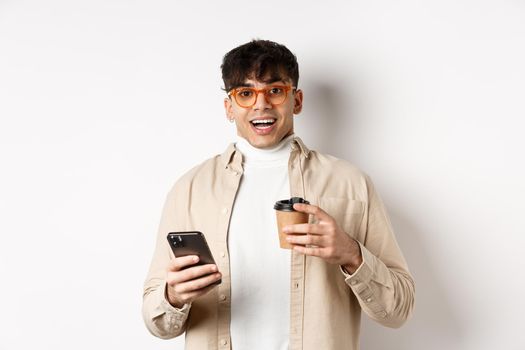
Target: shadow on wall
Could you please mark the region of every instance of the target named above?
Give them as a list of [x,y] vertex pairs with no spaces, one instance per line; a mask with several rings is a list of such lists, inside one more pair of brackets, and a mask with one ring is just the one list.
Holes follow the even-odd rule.
[[[363,349],[419,350],[424,349],[461,349],[461,342],[463,335],[462,325],[454,310],[451,301],[450,288],[445,288],[436,277],[435,269],[430,259],[432,255],[422,238],[422,233],[425,229],[415,227],[410,219],[398,211],[388,207],[388,211],[396,233],[396,237],[406,259],[416,283],[416,301],[414,315],[401,329],[388,329],[377,324],[363,316],[362,335],[361,344]],[[451,274],[454,268],[451,266]]]
[[[364,315],[361,333],[361,349],[368,350],[397,349],[401,350],[442,349],[459,349],[463,333],[459,318],[455,315],[451,302],[451,296],[446,292],[451,288],[444,288],[437,279],[429,251],[424,241],[424,228],[415,227],[409,213],[403,213],[401,205],[397,206],[395,199],[390,201],[388,209],[398,242],[405,256],[416,283],[416,302],[415,311],[411,319],[401,329],[390,329],[377,324]],[[304,122],[304,130],[300,134],[308,134],[308,139],[313,141],[314,146],[322,151],[347,160],[358,159],[357,153],[364,148],[358,146],[359,140],[367,137],[360,130],[373,130],[372,126],[362,129],[365,118],[362,117],[365,112],[359,108],[355,109],[350,102],[354,100],[342,94],[338,86],[317,82],[311,82],[308,87],[308,95],[304,97],[308,104],[309,120]],[[346,145],[342,149],[339,145]],[[391,207],[398,208],[393,211]],[[418,206],[425,203],[417,203]]]
[[[304,85],[304,115],[295,116],[299,118],[295,124],[297,134],[304,138],[308,145],[314,149],[318,149],[326,153],[342,158],[351,159],[348,151],[353,149],[352,144],[356,138],[346,131],[353,131],[349,127],[352,123],[351,117],[352,113],[347,113],[352,106],[351,102],[343,87],[319,80],[315,81],[306,81]],[[337,146],[342,144],[348,145],[343,149]]]

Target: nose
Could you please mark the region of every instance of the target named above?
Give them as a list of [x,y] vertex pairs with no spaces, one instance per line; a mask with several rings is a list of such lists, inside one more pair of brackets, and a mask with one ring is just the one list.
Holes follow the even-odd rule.
[[272,108],[272,105],[267,100],[265,92],[261,91],[260,90],[257,94],[255,104],[253,105],[253,109],[256,110],[261,110],[268,109]]

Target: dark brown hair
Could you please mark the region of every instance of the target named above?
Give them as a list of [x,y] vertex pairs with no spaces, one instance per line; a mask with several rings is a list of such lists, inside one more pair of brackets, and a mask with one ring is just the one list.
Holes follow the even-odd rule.
[[267,40],[262,40],[256,39],[235,48],[230,51],[225,55],[221,66],[224,89],[227,92],[236,87],[243,86],[246,79],[254,79],[265,82],[290,79],[295,87],[297,87],[299,76],[299,71],[296,56],[287,48],[283,45]]

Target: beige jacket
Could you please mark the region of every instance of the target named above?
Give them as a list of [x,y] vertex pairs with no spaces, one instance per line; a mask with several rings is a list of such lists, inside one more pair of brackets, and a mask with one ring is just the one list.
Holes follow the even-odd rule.
[[[336,158],[308,150],[298,137],[292,141],[292,150],[289,161],[290,192],[292,196],[300,196],[319,206],[336,219],[341,228],[360,243],[363,259],[363,263],[353,275],[348,275],[338,266],[329,264],[319,258],[291,253],[290,335],[289,349],[323,350],[358,349],[361,311],[379,323],[388,327],[399,327],[410,317],[414,303],[414,283],[395,238],[385,209],[369,178],[352,165]],[[243,172],[241,154],[232,143],[224,153],[208,160],[188,172],[174,186],[168,195],[163,211],[154,254],[144,286],[143,303],[143,317],[148,330],[157,337],[168,339],[186,332],[186,349],[194,350],[211,349],[231,349],[230,334],[230,282],[227,237],[231,211]],[[169,231],[200,231],[204,233],[222,276],[222,283],[207,295],[180,309],[173,308],[165,298],[165,269],[172,254],[166,238]]]

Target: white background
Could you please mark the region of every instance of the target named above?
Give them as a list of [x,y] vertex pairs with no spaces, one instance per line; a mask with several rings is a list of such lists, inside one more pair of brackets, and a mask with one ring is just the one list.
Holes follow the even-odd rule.
[[521,1],[484,0],[382,1],[326,1],[322,4],[304,1],[131,1],[5,0],[0,2],[0,349],[183,349],[183,338],[161,341],[148,334],[141,320],[142,283],[149,265],[164,196],[177,177],[194,165],[219,152],[234,138],[234,127],[225,120],[219,67],[223,55],[230,49],[255,37],[283,42],[298,56],[305,99],[304,112],[296,118],[296,131],[310,147],[348,159],[372,176],[387,206],[399,240],[417,284],[415,316],[400,330],[385,329],[365,319],[362,332],[362,349],[432,349],[525,349],[523,322],[525,282],[523,270],[525,177],[523,123],[525,116],[525,4]]

